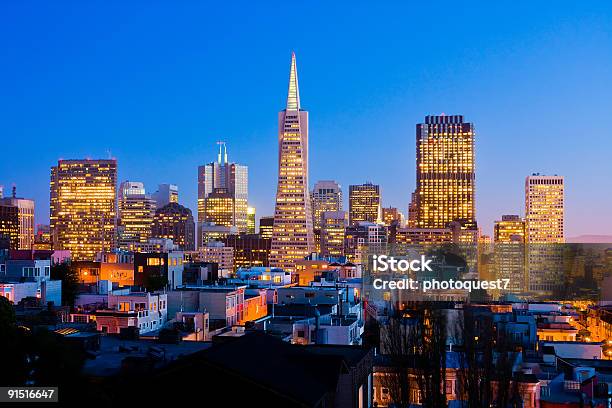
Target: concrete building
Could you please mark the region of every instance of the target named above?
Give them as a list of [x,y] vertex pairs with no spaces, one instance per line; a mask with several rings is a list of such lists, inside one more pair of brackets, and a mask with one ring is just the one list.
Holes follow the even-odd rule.
[[210,262],[218,264],[220,276],[226,277],[234,271],[234,248],[227,246],[222,242],[216,241],[210,241],[198,249],[198,261]]

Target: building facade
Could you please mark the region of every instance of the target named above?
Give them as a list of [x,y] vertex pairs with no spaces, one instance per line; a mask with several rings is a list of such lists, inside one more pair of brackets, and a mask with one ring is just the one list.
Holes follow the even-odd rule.
[[179,203],[179,193],[178,186],[171,184],[159,184],[158,189],[155,193],[152,194],[152,199],[155,200],[157,210],[171,203]]
[[289,270],[293,269],[295,260],[303,258],[314,250],[314,239],[308,177],[308,112],[301,109],[300,104],[298,81],[295,53],[292,55],[287,103],[286,108],[279,113],[279,154],[278,181],[270,259],[271,266],[278,267]]
[[248,167],[235,163],[229,163],[227,149],[225,142],[218,142],[219,146],[217,161],[198,167],[198,223],[209,222],[224,226],[236,226],[240,232],[247,232],[248,184]]
[[155,213],[156,205],[155,201],[145,194],[144,184],[140,182],[125,181],[120,184],[118,202],[118,237],[117,244],[118,248],[126,250],[133,250],[134,243],[146,243],[151,236],[152,225]]
[[12,197],[0,198],[0,204],[8,205],[17,207],[18,217],[18,236],[19,234],[18,243],[18,249],[32,249],[34,244],[34,222],[35,204],[33,200],[16,197],[16,190],[13,186]]
[[72,259],[79,260],[93,260],[97,252],[110,252],[115,246],[116,227],[115,220],[117,212],[116,205],[117,162],[113,159],[103,160],[59,160],[57,166],[51,167],[50,198],[50,225],[53,247],[57,250],[71,250]]
[[547,176],[535,174],[526,178],[525,187],[525,217],[527,242],[532,243],[564,243],[564,178],[561,176]]
[[343,211],[326,211],[321,214],[322,219],[320,252],[322,257],[337,257],[344,256],[344,249],[345,231],[348,224],[347,214]]
[[382,222],[382,203],[380,186],[370,183],[366,183],[361,185],[353,185],[349,186],[349,224],[354,225],[360,222],[369,222],[378,223]]
[[458,221],[468,229],[476,229],[475,198],[475,171],[474,128],[473,124],[464,122],[462,115],[440,116],[427,116],[424,123],[418,124],[416,130],[416,187],[417,227],[422,228],[447,228],[451,222]]
[[191,210],[177,203],[172,202],[157,210],[155,214],[152,226],[152,236],[156,238],[162,238],[171,239],[182,250],[195,250],[195,226]]

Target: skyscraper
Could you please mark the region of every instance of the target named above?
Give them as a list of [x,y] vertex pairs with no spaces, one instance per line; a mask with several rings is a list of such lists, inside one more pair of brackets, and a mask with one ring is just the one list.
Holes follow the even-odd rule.
[[398,224],[398,226],[403,227],[405,222],[403,213],[394,207],[387,207],[382,209],[382,221],[386,226],[390,226],[394,222]]
[[314,239],[308,177],[308,112],[301,110],[295,54],[292,52],[287,102],[286,108],[279,113],[279,152],[278,181],[270,259],[271,266],[293,270],[295,260],[302,259],[314,250]]
[[11,205],[7,205],[0,203],[0,249],[18,249],[19,243],[19,230],[18,207]]
[[562,176],[548,176],[537,174],[526,177],[525,185],[525,220],[527,251],[528,283],[530,292],[550,295],[557,288],[563,285],[563,244],[565,240],[564,235],[564,180]]
[[145,243],[151,236],[151,231],[153,219],[155,214],[156,204],[154,200],[146,195],[144,184],[140,182],[135,182],[125,181],[120,184],[118,202],[118,241],[117,246],[122,249],[130,250],[132,245],[136,243]]
[[347,215],[345,211],[324,211],[321,215],[322,222],[320,238],[321,242],[320,247],[321,256],[326,257],[337,257],[344,256],[345,231],[348,224]]
[[178,203],[179,199],[179,195],[178,186],[171,184],[160,184],[157,191],[151,195],[156,204],[156,208],[158,209],[163,207],[170,203]]
[[518,215],[503,215],[501,220],[495,221],[494,228],[494,242],[497,243],[520,242],[525,243],[525,221],[521,219]]
[[496,278],[500,279],[509,279],[509,285],[506,289],[519,293],[527,290],[526,282],[525,255],[525,222],[517,215],[503,215],[501,219],[494,222],[494,262]]
[[87,160],[59,160],[58,165],[51,168],[50,194],[50,225],[53,245],[54,249],[70,250],[73,260],[94,260],[96,253],[110,251],[114,248],[116,208],[117,163],[115,159],[101,160]]
[[353,185],[349,186],[349,224],[354,225],[360,222],[365,221],[375,223],[382,223],[382,203],[380,187],[369,182],[361,185]]
[[210,222],[220,225],[237,227],[240,232],[247,232],[248,172],[248,167],[235,163],[229,163],[227,149],[225,142],[218,142],[219,146],[217,161],[198,167],[198,224],[205,222]]
[[250,207],[250,205],[247,209],[247,233],[250,234],[255,234],[256,226],[256,211],[255,207]]
[[270,239],[271,241],[273,231],[274,221],[274,217],[272,216],[262,216],[264,217],[260,217],[259,226],[259,234],[261,238]]
[[312,191],[311,196],[313,219],[313,229],[320,229],[322,225],[322,221],[321,217],[323,212],[328,211],[342,211],[342,192],[341,187],[337,182],[329,180],[325,180],[316,182]]
[[16,189],[13,185],[12,196],[9,197],[0,198],[0,204],[11,205],[17,207],[18,211],[19,236],[18,249],[32,249],[34,242],[34,221],[35,205],[33,200],[22,198],[18,198],[16,195]]
[[172,239],[174,244],[178,245],[181,250],[190,251],[195,249],[195,228],[194,221],[191,210],[177,203],[172,202],[161,208],[158,208],[155,214],[152,227],[152,236],[156,238],[163,238]]
[[474,128],[473,124],[464,122],[462,115],[442,116],[426,116],[425,123],[418,124],[416,130],[416,190],[417,228],[447,228],[451,222],[458,221],[464,228],[472,230],[477,228],[475,212],[475,171]]
[[562,176],[548,176],[535,174],[526,178],[525,187],[525,215],[527,243],[564,243],[564,180]]

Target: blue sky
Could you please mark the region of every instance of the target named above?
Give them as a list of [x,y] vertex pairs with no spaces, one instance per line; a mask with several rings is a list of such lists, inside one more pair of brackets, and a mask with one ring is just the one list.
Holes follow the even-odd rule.
[[477,128],[477,217],[484,233],[491,234],[493,220],[507,213],[524,214],[524,176],[536,172],[566,176],[566,235],[612,234],[612,71],[612,5],[603,2],[586,5],[576,2],[385,2],[243,2],[219,3],[120,1],[63,2],[9,1],[0,4],[0,182],[7,190],[16,183],[19,195],[36,199],[38,222],[48,222],[49,170],[58,158],[117,157],[120,180],[144,181],[150,193],[162,182],[178,183],[182,203],[195,210],[197,166],[215,159],[215,140],[227,140],[230,159],[250,166],[250,197],[260,216],[273,214],[277,161],[277,113],[285,103],[291,50],[297,53],[302,106],[310,112],[310,180],[337,179],[348,193],[348,185],[370,181],[382,185],[384,206],[398,206],[405,212],[415,181],[415,125],[428,114],[463,114]]

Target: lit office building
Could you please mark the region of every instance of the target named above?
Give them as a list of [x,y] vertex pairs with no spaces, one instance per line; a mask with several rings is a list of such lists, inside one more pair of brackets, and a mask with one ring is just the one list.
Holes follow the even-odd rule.
[[247,207],[247,233],[250,234],[255,234],[256,228],[256,211],[255,207],[249,207],[251,206]]
[[232,234],[221,239],[227,247],[232,247],[234,251],[234,264],[235,268],[246,268],[262,266],[269,266],[269,257],[271,246],[271,239],[261,237],[260,234]]
[[170,203],[178,203],[179,199],[179,195],[178,186],[171,184],[160,184],[157,191],[151,195],[156,204],[156,208],[159,209],[165,206]]
[[345,238],[345,245],[344,249],[345,255],[349,261],[357,263],[365,263],[365,259],[368,254],[376,254],[381,253],[386,250],[388,239],[388,230],[384,225],[365,221],[346,227]]
[[191,210],[177,203],[170,203],[165,206],[157,210],[155,214],[152,226],[152,236],[156,238],[162,238],[171,239],[181,250],[188,251],[195,249],[195,226]]
[[263,238],[271,239],[272,237],[274,222],[274,217],[272,216],[265,216],[260,218],[259,227],[259,235]]
[[59,160],[58,165],[51,168],[50,196],[50,225],[53,249],[60,250],[70,250],[72,260],[94,260],[96,253],[101,252],[110,252],[115,246],[115,234],[117,163],[115,159],[101,160]]
[[496,279],[509,279],[508,290],[517,293],[523,292],[527,290],[526,282],[525,255],[525,241],[526,237],[525,230],[525,221],[521,219],[518,215],[503,215],[501,219],[494,222],[494,262]]
[[382,203],[381,196],[380,187],[371,183],[366,183],[361,185],[353,185],[349,186],[349,224],[354,225],[360,222],[367,222],[378,223],[382,222],[382,211],[381,207]]
[[320,245],[320,252],[322,257],[339,257],[344,255],[345,230],[348,224],[347,215],[345,211],[326,211],[321,214],[322,219]]
[[564,180],[562,176],[546,176],[537,174],[527,177],[525,183],[525,221],[527,252],[528,283],[529,291],[537,295],[550,295],[559,287],[563,285],[564,263],[563,259],[564,227]]
[[[204,215],[204,222],[210,222],[222,226],[230,227],[235,226],[241,232],[246,232],[246,219],[239,220],[242,214],[246,214],[247,208],[247,203],[245,199],[241,199],[235,198],[233,194],[228,190],[224,188],[214,188],[212,192],[205,198]],[[238,224],[243,225],[243,228],[238,228]]]
[[49,224],[38,224],[36,228],[36,233],[34,237],[34,244],[33,249],[38,250],[52,250],[52,246],[50,228]]
[[216,263],[218,267],[221,276],[226,277],[234,270],[234,248],[227,246],[222,242],[218,241],[210,241],[198,249],[198,261]]
[[322,225],[322,213],[326,211],[342,211],[342,192],[341,187],[337,182],[329,180],[325,180],[316,182],[311,193],[311,197],[313,218],[313,229],[320,229]]
[[0,203],[0,249],[18,249],[19,243],[19,227],[18,208],[15,206],[7,205]]
[[[229,163],[226,142],[218,142],[219,150],[216,161],[198,167],[198,223],[209,222],[225,226],[236,226],[240,232],[247,232],[248,224],[247,204],[248,198],[248,167],[235,163]],[[227,217],[231,207],[231,218]]]
[[461,115],[443,116],[426,116],[425,123],[417,124],[416,135],[416,187],[417,226],[421,228],[447,228],[451,222],[456,221],[461,223],[467,229],[477,229],[475,210],[475,171],[474,128],[473,124],[464,122]]
[[12,193],[12,197],[0,198],[0,204],[9,205],[17,207],[18,211],[19,235],[18,249],[32,249],[34,242],[34,219],[35,205],[33,200],[16,197],[16,188],[13,186]]
[[308,112],[300,109],[298,80],[295,54],[292,55],[287,103],[286,108],[279,113],[279,169],[275,208],[274,223],[270,257],[270,265],[289,271],[293,270],[295,260],[302,259],[315,250],[308,177]]
[[118,241],[117,245],[120,249],[131,250],[135,243],[146,243],[151,236],[151,231],[153,219],[155,214],[156,204],[154,200],[146,195],[144,184],[140,182],[134,182],[126,181],[121,183],[119,190],[118,207],[119,216],[118,219]]
[[525,221],[521,219],[518,215],[503,215],[501,220],[495,221],[494,228],[494,242],[497,243],[520,242],[525,242]]
[[383,222],[386,226],[390,226],[394,223],[398,224],[399,226],[403,226],[405,221],[404,220],[404,215],[396,208],[394,207],[382,208],[382,216]]
[[525,187],[525,198],[526,234],[528,243],[564,243],[564,180],[562,176],[547,176],[535,174],[526,178]]

